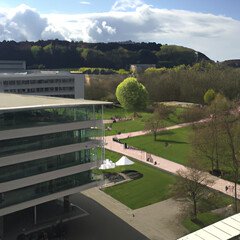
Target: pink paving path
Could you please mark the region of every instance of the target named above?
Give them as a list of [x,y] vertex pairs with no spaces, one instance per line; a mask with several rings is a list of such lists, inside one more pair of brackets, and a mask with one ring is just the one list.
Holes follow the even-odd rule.
[[[105,148],[112,151],[117,152],[122,154],[133,158],[137,160],[153,166],[160,169],[161,170],[168,172],[172,174],[177,174],[178,169],[179,170],[186,169],[186,167],[185,166],[174,162],[152,154],[151,155],[154,163],[156,160],[157,164],[155,165],[147,161],[146,160],[149,153],[140,150],[134,149],[125,149],[123,144],[114,141],[111,139],[115,136],[108,136],[106,137],[105,138]],[[209,174],[209,179],[210,177],[213,181],[214,179],[214,184],[208,187],[223,193],[230,196],[234,196],[234,191],[229,189],[226,193],[225,188],[227,186],[235,186],[232,182],[215,177]],[[122,139],[124,138],[143,135],[147,133],[142,131],[138,132],[128,133],[125,134],[117,135],[117,137]],[[177,129],[175,128],[185,127],[193,123],[184,123],[186,124],[181,124],[170,127],[161,130]],[[238,192],[240,192],[240,187],[238,184]],[[239,200],[240,198],[240,193],[238,196]],[[131,134],[130,136],[128,135]]]

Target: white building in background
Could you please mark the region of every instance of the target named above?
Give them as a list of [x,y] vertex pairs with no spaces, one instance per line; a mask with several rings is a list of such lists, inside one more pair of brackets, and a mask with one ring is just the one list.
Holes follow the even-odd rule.
[[84,98],[84,74],[78,74],[72,73],[65,71],[58,71],[36,70],[26,70],[26,63],[23,61],[0,61],[0,93],[14,93],[21,94],[38,95],[58,97],[73,98]]
[[0,71],[19,71],[26,70],[26,62],[24,61],[12,61],[4,60],[0,60]]
[[134,73],[144,73],[145,70],[149,68],[156,68],[156,64],[132,64],[130,67],[130,71],[132,71]]

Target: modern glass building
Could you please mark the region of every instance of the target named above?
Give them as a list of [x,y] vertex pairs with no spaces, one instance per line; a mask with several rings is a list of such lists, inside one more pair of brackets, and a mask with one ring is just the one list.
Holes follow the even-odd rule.
[[97,179],[92,170],[99,166],[104,156],[104,152],[103,139],[104,135],[102,115],[104,105],[110,103],[77,99],[70,99],[36,96],[0,93],[0,217],[4,215],[49,201],[67,196],[97,185]]

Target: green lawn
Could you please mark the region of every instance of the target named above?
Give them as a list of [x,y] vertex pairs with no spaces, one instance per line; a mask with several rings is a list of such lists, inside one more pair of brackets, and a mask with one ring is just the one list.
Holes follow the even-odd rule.
[[[131,132],[140,131],[145,129],[145,123],[148,118],[152,116],[152,113],[146,112],[142,112],[138,113],[140,117],[138,117],[133,120],[118,122],[111,124],[106,124],[106,127],[110,126],[113,130],[106,130],[105,133],[106,136],[119,134],[119,132],[124,133]],[[133,112],[128,112],[121,108],[106,108],[104,114],[104,119],[109,119],[114,116],[119,117],[133,118]],[[185,110],[182,108],[176,108],[174,113],[169,115],[169,119],[165,120],[163,120],[163,126],[171,126],[179,123],[182,121],[179,119],[179,115]]]
[[113,117],[128,117],[132,116],[133,113],[125,110],[123,108],[119,107],[104,107],[104,110],[103,119],[111,119]]
[[[153,135],[146,135],[122,140],[122,142],[126,142],[129,145],[153,154],[170,160],[182,164],[186,164],[191,153],[191,146],[189,143],[189,137],[192,131],[191,127],[187,127],[185,128],[181,128],[174,130],[159,132],[157,137],[157,141],[154,141]],[[167,146],[165,145],[167,142]]]
[[[120,172],[127,169],[136,170],[144,175],[143,178],[124,183],[111,187],[105,189],[104,191],[111,196],[121,202],[125,205],[132,209],[136,209],[170,198],[170,186],[175,182],[175,177],[171,175],[161,171],[155,168],[144,164],[139,162],[135,162],[134,165],[122,167],[118,167],[113,170],[107,170],[110,172]],[[106,157],[113,161],[117,161],[121,156],[120,154],[110,151],[106,151]]]
[[183,220],[182,224],[185,228],[189,230],[189,232],[193,232],[198,230],[209,225],[214,223],[223,219],[223,217],[217,214],[210,212],[207,212],[203,213],[199,213],[198,216],[198,221],[196,222],[191,221],[191,219],[189,217]]
[[111,131],[107,130],[105,131],[105,135],[109,136],[110,135],[114,135],[120,133],[118,132],[124,133],[138,131],[144,130],[145,122],[152,114],[150,113],[140,113],[141,117],[136,118],[133,120],[124,121],[118,122],[111,124],[106,124],[106,127],[110,126],[112,129]]
[[224,194],[210,190],[209,191],[208,198],[206,199],[201,200],[198,204],[198,212],[199,210],[198,217],[198,221],[192,222],[194,221],[191,221],[190,217],[185,217],[187,218],[183,219],[182,224],[184,226],[191,232],[195,231],[199,229],[219,221],[224,218],[224,217],[210,211],[228,206],[233,203],[233,198]]

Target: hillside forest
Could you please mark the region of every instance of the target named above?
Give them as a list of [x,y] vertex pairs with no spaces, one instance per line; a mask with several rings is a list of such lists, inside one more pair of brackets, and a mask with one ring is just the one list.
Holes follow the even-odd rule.
[[27,42],[22,42],[6,41],[0,42],[0,60],[25,60],[28,68],[44,68],[48,69],[65,68],[77,68],[86,67],[120,69],[124,69],[128,70],[131,64],[155,64],[159,67],[171,67],[183,64],[188,65],[192,65],[203,60],[209,60],[209,58],[202,53],[189,48],[173,45],[164,45],[153,42],[147,43],[124,42],[104,43],[96,43],[74,42],[56,40],[50,41]]

